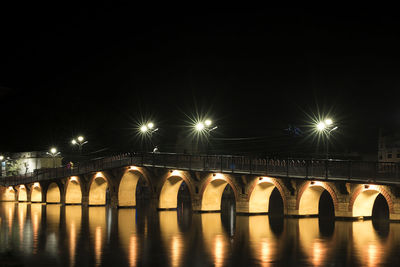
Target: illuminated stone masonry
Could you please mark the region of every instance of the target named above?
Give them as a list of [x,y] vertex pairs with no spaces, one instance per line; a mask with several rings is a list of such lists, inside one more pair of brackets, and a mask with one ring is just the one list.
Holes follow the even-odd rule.
[[272,209],[281,206],[283,215],[299,217],[318,216],[324,208],[320,207],[322,199],[331,206],[333,215],[337,218],[358,219],[371,217],[378,198],[386,204],[389,220],[400,221],[400,200],[396,185],[389,185],[350,183],[343,181],[333,181],[285,178],[279,178],[255,175],[224,173],[200,171],[192,171],[154,167],[125,166],[99,172],[93,172],[82,175],[16,185],[0,187],[0,201],[39,202],[50,204],[56,204],[94,206],[109,205],[117,207],[136,207],[136,192],[139,181],[148,188],[151,198],[158,210],[169,210],[177,208],[179,190],[184,182],[189,192],[193,211],[198,212],[219,212],[221,208],[221,201],[223,193],[226,187],[231,187],[235,201],[236,213],[249,215],[270,213]]

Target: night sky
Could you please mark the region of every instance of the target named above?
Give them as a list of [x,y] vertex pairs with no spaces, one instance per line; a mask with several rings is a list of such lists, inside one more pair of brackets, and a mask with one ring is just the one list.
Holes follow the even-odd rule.
[[[379,126],[396,130],[400,125],[400,64],[400,16],[374,10],[350,11],[291,9],[227,9],[159,10],[100,4],[92,7],[55,6],[51,12],[38,6],[23,10],[2,10],[1,19],[0,66],[0,105],[1,109],[0,152],[15,151],[46,150],[53,145],[66,153],[72,153],[71,139],[82,133],[89,141],[86,150],[92,152],[104,149],[111,152],[139,150],[140,142],[136,134],[138,122],[151,119],[159,128],[156,138],[161,150],[173,152],[176,140],[187,134],[191,117],[210,117],[219,128],[212,134],[214,153],[313,153],[322,147],[311,135],[312,118],[331,116],[339,126],[332,139],[332,150],[338,153],[353,152],[376,153]],[[298,136],[287,130],[291,124],[302,132]]]

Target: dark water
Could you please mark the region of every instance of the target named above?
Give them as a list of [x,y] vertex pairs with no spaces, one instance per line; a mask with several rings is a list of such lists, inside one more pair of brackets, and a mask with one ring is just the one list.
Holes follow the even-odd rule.
[[233,211],[233,206],[224,207],[223,213],[212,213],[198,214],[185,209],[157,212],[154,207],[131,209],[114,209],[107,207],[91,207],[50,205],[2,202],[0,206],[0,264],[21,264],[21,266],[383,266],[400,266],[400,224],[370,221],[322,221],[317,218],[307,218],[301,219],[261,216],[237,216]]

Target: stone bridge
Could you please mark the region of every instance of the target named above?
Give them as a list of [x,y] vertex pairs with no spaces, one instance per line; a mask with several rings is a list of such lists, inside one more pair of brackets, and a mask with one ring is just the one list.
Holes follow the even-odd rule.
[[287,216],[309,216],[318,215],[320,199],[322,194],[328,195],[333,205],[335,217],[356,219],[371,217],[375,201],[379,195],[385,200],[388,208],[389,220],[400,221],[399,165],[394,163],[361,162],[334,160],[257,158],[241,156],[207,156],[161,153],[137,154],[126,154],[93,160],[79,164],[72,169],[60,168],[41,170],[21,176],[2,177],[0,184],[0,200],[5,201],[36,202],[49,204],[58,203],[69,205],[104,205],[109,204],[116,207],[136,207],[136,193],[139,183],[146,188],[159,210],[176,209],[178,204],[178,194],[183,183],[187,186],[193,210],[199,212],[220,212],[223,192],[227,186],[231,187],[235,198],[237,213],[248,214],[266,214],[274,203],[270,202],[273,191],[278,193],[283,204],[283,214]]

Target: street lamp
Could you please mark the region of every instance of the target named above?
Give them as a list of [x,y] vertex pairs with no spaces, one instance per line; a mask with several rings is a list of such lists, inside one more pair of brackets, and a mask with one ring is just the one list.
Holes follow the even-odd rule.
[[[149,122],[145,124],[144,123],[141,127],[140,125],[140,132],[143,137],[148,136],[149,139],[152,146],[154,147],[153,138],[153,134],[159,130],[159,128],[156,128],[154,123],[153,122]],[[159,151],[158,150],[155,146],[154,151],[157,151],[155,150]]]
[[85,141],[83,136],[79,136],[75,139],[72,139],[71,143],[73,144],[71,145],[77,145],[78,147],[79,152],[81,153],[82,151],[82,146],[88,143],[87,139],[86,141]]
[[317,123],[316,126],[317,131],[321,133],[321,134],[325,134],[326,138],[326,159],[330,158],[329,157],[329,141],[331,133],[337,129],[338,129],[338,126],[335,126],[332,119],[328,118],[324,120]]
[[[209,148],[209,138],[211,134],[211,132],[218,128],[218,126],[216,126],[212,127],[212,122],[210,119],[206,119],[203,121],[199,121],[195,124],[194,125],[195,132],[199,135],[203,134],[206,135],[207,146],[206,150],[207,148],[206,154],[208,154]],[[193,151],[193,148],[192,149]]]
[[210,132],[218,128],[219,127],[215,126],[211,128],[212,122],[210,119],[206,119],[204,122],[202,121],[197,122],[194,126],[196,131],[200,133],[203,132],[207,133],[205,134],[210,134]]
[[55,147],[52,147],[50,150],[50,152],[47,152],[45,153],[53,158],[53,169],[55,166],[55,156],[56,158],[59,154],[60,156],[60,151],[59,153]]
[[157,127],[156,129],[154,123],[150,122],[146,124],[143,124],[140,128],[141,133],[144,134],[150,134],[150,135],[159,130],[158,129]]

